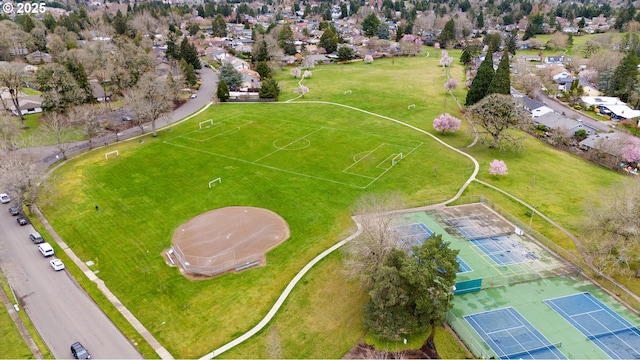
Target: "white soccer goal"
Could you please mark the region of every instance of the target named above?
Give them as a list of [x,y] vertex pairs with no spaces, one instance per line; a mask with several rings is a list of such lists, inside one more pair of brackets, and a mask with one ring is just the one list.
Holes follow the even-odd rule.
[[415,109],[416,105],[415,104],[412,104],[408,105],[408,110]]
[[404,156],[402,152],[400,152],[400,153],[393,157],[392,161],[392,165],[396,165],[398,162],[404,158]]
[[117,157],[119,156],[119,152],[120,151],[116,150],[114,151],[113,151],[105,153],[105,159],[107,159],[108,160],[110,155],[116,155],[113,157]]
[[199,129],[202,129],[204,125],[204,127],[208,128],[212,126],[213,126],[213,121],[212,119],[208,119],[204,121],[201,121],[199,124]]
[[344,90],[344,95],[351,94],[352,94],[352,90],[346,90],[345,92]]
[[209,188],[213,188],[212,187],[216,182],[221,183],[221,178],[219,178],[221,177],[217,178],[213,180],[211,180],[208,184]]

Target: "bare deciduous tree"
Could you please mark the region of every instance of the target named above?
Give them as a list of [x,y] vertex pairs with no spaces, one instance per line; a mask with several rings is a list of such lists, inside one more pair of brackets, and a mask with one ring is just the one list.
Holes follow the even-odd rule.
[[100,134],[101,130],[102,129],[98,120],[98,111],[93,105],[83,105],[81,106],[77,106],[71,109],[68,114],[69,120],[71,124],[80,126],[84,138],[88,141],[89,149],[93,149],[93,139]]
[[470,121],[476,126],[481,128],[480,131],[490,136],[492,141],[491,148],[497,148],[503,142],[507,143],[506,145],[517,143],[517,139],[507,133],[507,129],[513,129],[524,128],[528,123],[528,118],[520,106],[516,106],[512,97],[508,95],[496,94],[490,94],[479,102],[468,109],[467,115]]
[[66,159],[66,153],[70,145],[72,138],[71,130],[72,124],[68,117],[57,112],[49,112],[40,118],[44,129],[44,133],[53,138],[56,147],[64,159]]
[[166,79],[158,79],[155,74],[147,73],[142,76],[137,86],[126,94],[127,106],[131,112],[135,115],[134,122],[144,133],[144,123],[151,122],[153,137],[157,136],[156,125],[156,121],[161,118],[170,114],[173,109],[173,95],[175,92],[173,87],[177,86]]
[[355,207],[358,215],[358,220],[362,227],[363,233],[344,247],[347,255],[345,269],[349,275],[360,279],[365,288],[370,288],[378,270],[382,265],[392,249],[399,247],[398,239],[402,235],[393,230],[393,223],[394,215],[388,212],[393,209],[402,208],[403,201],[397,193],[386,197],[382,197],[375,195],[368,195],[362,198]]
[[20,129],[20,125],[13,119],[9,115],[5,113],[0,112],[0,149],[5,150],[14,150],[17,146],[18,136]]
[[[635,270],[635,277],[640,277],[640,266],[637,261],[640,254],[640,224],[637,220],[640,216],[640,182],[631,180],[612,187],[601,196],[597,197],[588,207],[589,221],[585,223],[585,240],[584,247],[593,265],[601,271],[610,275],[625,274],[631,275]],[[637,269],[631,269],[632,264]]]
[[0,181],[3,187],[9,191],[12,195],[14,203],[23,204],[29,206],[35,202],[35,192],[32,192],[32,184],[38,173],[36,164],[39,159],[13,151],[11,152],[4,152],[0,157]]
[[12,103],[17,112],[23,127],[24,125],[24,120],[22,112],[20,109],[20,101],[21,91],[25,84],[26,76],[23,65],[16,63],[11,63],[0,66],[0,89],[3,90],[5,89],[9,92]]

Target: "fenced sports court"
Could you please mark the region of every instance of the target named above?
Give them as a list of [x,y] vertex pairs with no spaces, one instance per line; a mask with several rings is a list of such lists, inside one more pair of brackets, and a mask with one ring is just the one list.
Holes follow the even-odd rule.
[[585,292],[577,294],[545,300],[546,303],[567,321],[576,328],[611,357],[615,359],[640,359],[640,329],[622,317],[589,293]]
[[[608,338],[616,335],[624,339],[637,335],[632,325],[640,323],[640,319],[631,311],[582,275],[580,269],[549,251],[547,247],[526,236],[517,235],[515,225],[484,204],[471,204],[398,214],[395,225],[418,238],[426,235],[424,227],[434,234],[442,234],[443,240],[449,242],[451,247],[459,250],[458,260],[460,267],[458,272],[453,308],[447,315],[447,321],[476,357],[491,358],[575,358],[588,359],[621,358],[610,351],[602,348],[597,341],[592,340],[545,302],[550,299],[565,298],[569,299],[576,294],[589,293],[615,315],[622,325],[607,329],[620,329],[620,334],[598,336],[597,339],[605,339],[608,347],[617,347],[616,354],[625,354],[625,358],[633,357],[633,349],[640,348],[639,344],[627,340],[614,342]],[[604,332],[591,329],[597,335]],[[527,228],[520,223],[519,228]]]
[[414,246],[419,246],[424,243],[424,241],[433,235],[433,231],[430,230],[425,224],[421,223],[413,223],[415,224],[403,225],[394,227],[394,231],[400,235],[398,240],[402,248],[406,250],[410,250]]
[[553,344],[546,338],[517,312],[512,306],[500,309],[468,315],[464,317],[501,359],[537,358],[540,359],[566,359],[566,356],[558,349],[562,343]]

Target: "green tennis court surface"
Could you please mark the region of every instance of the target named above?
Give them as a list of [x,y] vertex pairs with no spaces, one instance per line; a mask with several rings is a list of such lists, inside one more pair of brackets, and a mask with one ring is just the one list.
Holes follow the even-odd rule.
[[[631,324],[640,324],[638,317],[590,281],[580,275],[579,269],[552,254],[527,237],[513,234],[516,227],[483,204],[464,205],[404,213],[397,216],[395,226],[422,224],[435,234],[442,234],[443,240],[449,242],[451,247],[459,250],[459,263],[465,263],[465,271],[459,271],[457,277],[456,292],[453,309],[447,314],[447,321],[476,357],[493,358],[547,358],[558,351],[566,358],[594,359],[621,358],[597,345],[597,341],[590,340],[580,330],[547,304],[544,300],[568,297],[576,294],[589,293],[619,318]],[[501,335],[520,337],[522,352],[507,344],[501,348],[489,345],[486,335],[492,331],[478,331],[465,317],[497,310],[511,307],[530,329],[513,330]],[[508,248],[515,249],[524,255],[525,261],[499,264],[491,255],[494,251],[483,251],[468,238],[497,237],[508,237]],[[525,338],[532,337],[532,331],[538,332],[544,341],[528,344]],[[635,335],[635,330],[622,330],[622,336]],[[508,253],[503,248],[500,253]]]

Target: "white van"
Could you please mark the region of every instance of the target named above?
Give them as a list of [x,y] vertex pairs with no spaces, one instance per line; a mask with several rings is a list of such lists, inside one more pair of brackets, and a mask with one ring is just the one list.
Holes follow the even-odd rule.
[[52,247],[49,243],[45,242],[38,245],[38,249],[42,254],[45,257],[49,257],[54,255],[54,251]]

